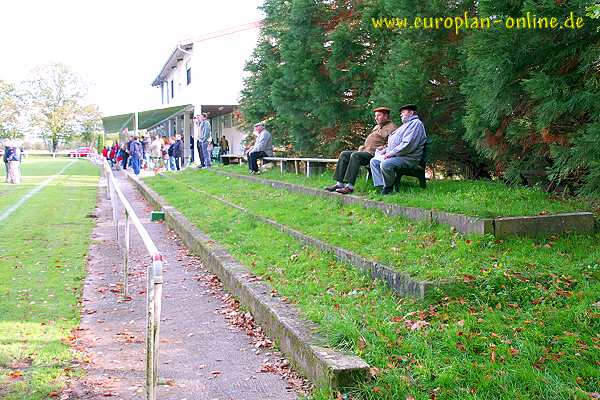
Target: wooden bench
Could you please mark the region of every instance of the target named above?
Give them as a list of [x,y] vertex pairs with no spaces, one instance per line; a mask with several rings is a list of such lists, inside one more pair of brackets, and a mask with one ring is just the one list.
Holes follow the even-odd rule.
[[263,160],[277,162],[277,160],[280,164],[280,170],[283,174],[284,170],[284,164],[287,162],[294,162],[295,172],[297,175],[299,172],[298,163],[303,162],[306,164],[306,176],[309,177],[311,176],[311,163],[317,163],[326,164],[337,163],[338,159],[309,158],[280,157],[264,157]]
[[424,189],[426,188],[426,181],[425,172],[429,154],[431,143],[432,142],[429,137],[425,142],[421,159],[418,165],[412,168],[400,167],[395,168],[396,178],[394,183],[394,187],[396,191],[400,191],[400,184],[402,176],[411,176],[417,178],[419,181],[420,187]]
[[234,161],[240,163],[238,164],[242,165],[246,158],[246,156],[242,154],[223,154],[220,156],[222,160],[227,158],[228,162],[224,162],[224,164],[228,164]]

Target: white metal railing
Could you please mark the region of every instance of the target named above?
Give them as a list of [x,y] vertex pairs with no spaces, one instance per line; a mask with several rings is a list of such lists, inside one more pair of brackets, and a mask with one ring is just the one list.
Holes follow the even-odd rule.
[[[163,261],[162,256],[144,227],[127,199],[122,192],[116,179],[106,159],[97,154],[92,154],[88,158],[100,167],[107,184],[107,195],[111,202],[113,220],[115,227],[118,247],[122,249],[123,255],[122,261],[123,267],[123,299],[128,300],[128,279],[129,259],[130,223],[134,226],[141,238],[151,258],[151,264],[147,269],[147,312],[146,347],[146,400],[156,400],[156,389],[158,377],[157,372],[158,361],[157,352],[159,340],[163,276]],[[123,247],[119,238],[119,216],[121,206],[125,211]]]

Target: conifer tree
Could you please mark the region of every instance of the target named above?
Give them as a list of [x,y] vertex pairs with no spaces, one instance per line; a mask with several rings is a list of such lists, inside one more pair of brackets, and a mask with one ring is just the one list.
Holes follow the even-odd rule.
[[[503,26],[487,31],[476,32],[467,39],[463,50],[466,55],[466,76],[461,88],[467,98],[465,119],[466,137],[480,152],[494,161],[498,170],[510,180],[518,182],[532,174],[549,173],[549,178],[555,185],[567,182],[588,192],[600,190],[600,160],[598,151],[589,151],[590,147],[600,148],[600,88],[597,63],[600,40],[591,19],[585,17],[585,26],[580,29],[507,29]],[[519,17],[529,14],[566,21],[573,11],[575,17],[585,15],[586,1],[557,2],[553,0],[519,2],[482,0],[477,8],[480,15],[500,18]]]

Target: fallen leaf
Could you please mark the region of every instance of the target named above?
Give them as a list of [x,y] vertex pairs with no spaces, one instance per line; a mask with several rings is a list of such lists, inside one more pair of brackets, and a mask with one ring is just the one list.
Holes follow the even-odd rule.
[[361,336],[358,341],[358,346],[361,351],[365,349],[367,344],[366,340],[365,338]]
[[18,370],[16,370],[9,373],[9,377],[13,379],[17,379],[21,378],[23,374],[22,371]]

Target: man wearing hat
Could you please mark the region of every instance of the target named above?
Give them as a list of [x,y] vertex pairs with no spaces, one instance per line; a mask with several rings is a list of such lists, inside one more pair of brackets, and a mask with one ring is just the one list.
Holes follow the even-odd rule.
[[370,162],[371,171],[375,187],[380,188],[383,195],[390,194],[392,191],[396,176],[395,169],[403,167],[410,168],[416,167],[421,159],[427,138],[424,126],[416,113],[417,107],[413,104],[409,104],[399,107],[403,124],[398,128],[388,137],[387,146],[380,150],[378,149],[375,155]]
[[248,163],[251,174],[258,174],[259,172],[257,160],[266,157],[273,157],[272,135],[265,128],[263,123],[260,122],[254,125],[254,131],[257,136],[255,143],[248,151]]
[[367,166],[374,155],[376,148],[383,146],[386,142],[388,137],[397,127],[390,119],[390,109],[386,107],[379,107],[374,109],[376,125],[366,139],[363,145],[359,147],[357,151],[350,150],[342,151],[339,156],[334,177],[337,183],[324,189],[331,192],[335,191],[342,194],[351,194],[354,190],[354,185],[359,172],[360,166]]

